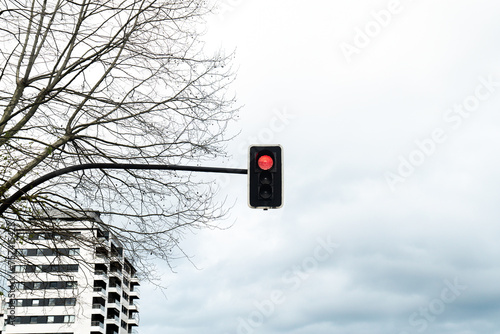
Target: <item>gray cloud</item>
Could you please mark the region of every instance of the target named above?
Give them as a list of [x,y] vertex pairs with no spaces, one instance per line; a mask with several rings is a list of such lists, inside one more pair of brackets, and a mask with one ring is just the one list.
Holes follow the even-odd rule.
[[[186,261],[179,261],[174,275],[165,268],[166,299],[145,285],[141,296],[141,331],[180,334],[207,333],[374,334],[401,333],[451,334],[500,333],[499,308],[500,289],[498,204],[500,184],[498,150],[500,139],[500,87],[456,127],[444,118],[449,109],[473,96],[481,78],[492,76],[500,81],[498,34],[500,5],[490,1],[401,2],[404,8],[349,65],[344,59],[338,43],[352,40],[357,26],[362,27],[374,17],[369,13],[387,8],[389,1],[313,2],[279,1],[270,4],[264,1],[232,2],[231,10],[213,21],[208,37],[227,47],[237,46],[237,60],[241,67],[236,85],[243,107],[240,136],[230,146],[234,153],[234,168],[246,165],[246,155],[239,149],[265,136],[283,145],[285,153],[285,208],[267,212],[251,210],[246,206],[246,177],[232,176],[220,190],[234,206],[231,217],[236,223],[228,230],[203,232],[186,238],[182,244],[200,271]],[[402,157],[407,160],[438,127],[448,136],[392,191],[384,175],[389,171],[396,174]],[[314,262],[318,239],[328,237],[340,246],[324,260]],[[287,110],[294,115],[278,129],[273,122],[277,110]]]

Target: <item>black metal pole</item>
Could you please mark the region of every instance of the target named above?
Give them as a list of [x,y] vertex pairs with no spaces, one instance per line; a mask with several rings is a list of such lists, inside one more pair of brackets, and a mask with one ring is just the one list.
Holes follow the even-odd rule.
[[247,174],[247,169],[224,168],[220,167],[185,166],[179,165],[166,165],[144,164],[125,164],[103,163],[90,163],[88,164],[76,165],[57,170],[40,177],[27,184],[3,202],[0,206],[0,215],[2,215],[8,208],[11,205],[29,191],[39,185],[55,177],[76,171],[91,169],[120,169],[124,170],[128,169],[141,170],[175,170],[201,172],[225,173],[234,174]]

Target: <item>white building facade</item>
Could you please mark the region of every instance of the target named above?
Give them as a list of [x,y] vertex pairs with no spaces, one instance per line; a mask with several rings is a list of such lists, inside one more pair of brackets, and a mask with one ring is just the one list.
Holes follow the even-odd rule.
[[[18,231],[20,238],[15,247],[17,254],[22,254],[23,261],[13,261],[11,287],[14,297],[8,301],[9,310],[5,328],[3,334],[136,334],[139,320],[138,315],[139,283],[135,269],[129,260],[123,255],[123,248],[117,236],[111,234],[104,226],[97,213],[91,213],[84,219],[77,219],[63,215],[56,217],[58,224],[63,224],[64,232],[54,233],[41,230]],[[90,242],[85,243],[73,241],[75,234]]]

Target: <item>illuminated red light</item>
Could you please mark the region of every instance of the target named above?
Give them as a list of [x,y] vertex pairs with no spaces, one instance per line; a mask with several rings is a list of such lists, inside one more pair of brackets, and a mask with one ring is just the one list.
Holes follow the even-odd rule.
[[258,165],[261,169],[266,171],[272,168],[274,163],[273,159],[268,155],[263,155],[258,158]]

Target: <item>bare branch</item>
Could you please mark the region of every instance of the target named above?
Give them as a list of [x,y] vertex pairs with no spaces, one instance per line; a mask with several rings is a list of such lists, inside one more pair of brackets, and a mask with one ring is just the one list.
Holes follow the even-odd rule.
[[[115,1],[85,0],[80,2],[19,0],[9,2],[0,13],[1,70],[0,79],[0,201],[39,176],[70,165],[101,162],[167,164],[197,163],[223,155],[227,124],[236,117],[235,99],[228,96],[228,89],[234,78],[230,64],[232,56],[204,54],[201,36],[204,15],[209,11],[202,0],[131,0]],[[138,171],[119,172],[88,171],[62,176],[54,182],[39,187],[11,207],[1,224],[0,242],[7,242],[12,224],[55,231],[64,229],[52,220],[42,219],[51,209],[84,214],[89,210],[101,212],[110,221],[108,228],[122,235],[126,249],[144,271],[149,272],[152,259],[159,258],[166,261],[184,255],[177,245],[188,230],[217,227],[227,211],[225,204],[214,201],[217,188],[210,179],[205,180],[189,173]]]

